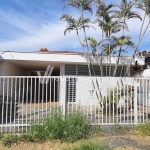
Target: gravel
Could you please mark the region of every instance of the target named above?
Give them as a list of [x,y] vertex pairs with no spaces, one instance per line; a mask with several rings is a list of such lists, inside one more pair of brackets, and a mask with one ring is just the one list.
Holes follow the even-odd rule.
[[129,147],[136,148],[140,150],[150,150],[150,145],[146,146],[141,145],[139,144],[134,140],[129,138],[119,137],[110,137],[112,138],[107,138],[107,139],[103,141],[103,143],[105,146],[107,150],[109,150],[119,147]]

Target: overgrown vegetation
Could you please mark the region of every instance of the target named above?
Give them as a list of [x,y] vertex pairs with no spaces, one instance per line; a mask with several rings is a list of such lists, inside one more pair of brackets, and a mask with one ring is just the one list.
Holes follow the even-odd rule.
[[19,142],[19,136],[17,135],[11,134],[9,134],[5,136],[2,138],[2,143],[4,146],[8,146],[9,147],[13,144]]
[[139,125],[136,127],[136,130],[145,135],[150,136],[150,122],[147,122],[147,123]]
[[66,115],[67,116],[63,117],[62,113],[55,114],[54,113],[50,119],[48,118],[44,119],[43,121],[43,125],[34,125],[32,126],[30,134],[32,134],[33,138],[33,139],[40,140],[49,139],[53,140],[60,139],[64,141],[74,142],[75,141],[82,138],[86,138],[88,133],[88,122],[83,115],[79,112],[75,112],[75,113],[66,114]]
[[4,146],[10,146],[14,143],[17,143],[18,141],[29,142],[35,142],[47,140],[56,140],[58,139],[62,141],[74,142],[80,139],[87,138],[88,135],[90,131],[88,122],[84,116],[80,112],[76,112],[72,113],[66,114],[65,118],[62,114],[62,113],[53,114],[52,113],[51,118],[47,118],[43,119],[43,124],[33,124],[30,131],[30,129],[29,128],[28,134],[22,134],[19,136],[11,134],[9,134],[5,136],[2,138],[2,142]]

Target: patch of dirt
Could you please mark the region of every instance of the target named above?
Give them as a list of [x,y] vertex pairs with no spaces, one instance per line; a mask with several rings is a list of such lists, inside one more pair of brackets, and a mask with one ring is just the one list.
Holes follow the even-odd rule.
[[140,149],[129,147],[119,147],[115,148],[115,150],[138,150]]

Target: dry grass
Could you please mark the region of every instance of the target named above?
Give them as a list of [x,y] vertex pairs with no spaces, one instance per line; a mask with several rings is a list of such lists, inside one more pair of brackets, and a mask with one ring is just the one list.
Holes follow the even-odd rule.
[[[9,148],[7,147],[3,147],[1,143],[0,144],[0,150],[31,150],[60,150],[67,149],[69,150],[73,148],[73,147],[77,147],[82,144],[85,143],[89,143],[89,142],[97,144],[101,143],[104,140],[111,137],[105,137],[97,136],[93,138],[85,139],[81,140],[74,143],[61,142],[60,140],[54,141],[47,141],[43,143],[20,143],[16,144]],[[143,146],[149,145],[150,137],[150,136],[142,136],[138,134],[132,135],[128,134],[130,135],[125,135],[121,137],[123,137],[130,138],[136,141],[140,144],[145,145]],[[118,147],[114,150],[138,150],[137,148],[127,147]]]

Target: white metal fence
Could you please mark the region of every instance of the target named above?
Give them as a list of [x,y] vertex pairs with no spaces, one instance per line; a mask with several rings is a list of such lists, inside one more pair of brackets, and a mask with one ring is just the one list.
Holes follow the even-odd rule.
[[[94,125],[129,124],[134,124],[143,123],[149,120],[150,108],[150,79],[138,78],[124,78],[102,77],[79,77],[75,76],[55,77],[22,77],[13,76],[11,77],[0,77],[0,126],[1,132],[27,132],[29,127],[34,123],[42,123],[43,118],[50,117],[52,112],[56,112],[61,111],[64,115],[78,110],[85,114],[90,123]],[[42,79],[45,82],[41,82]]]

